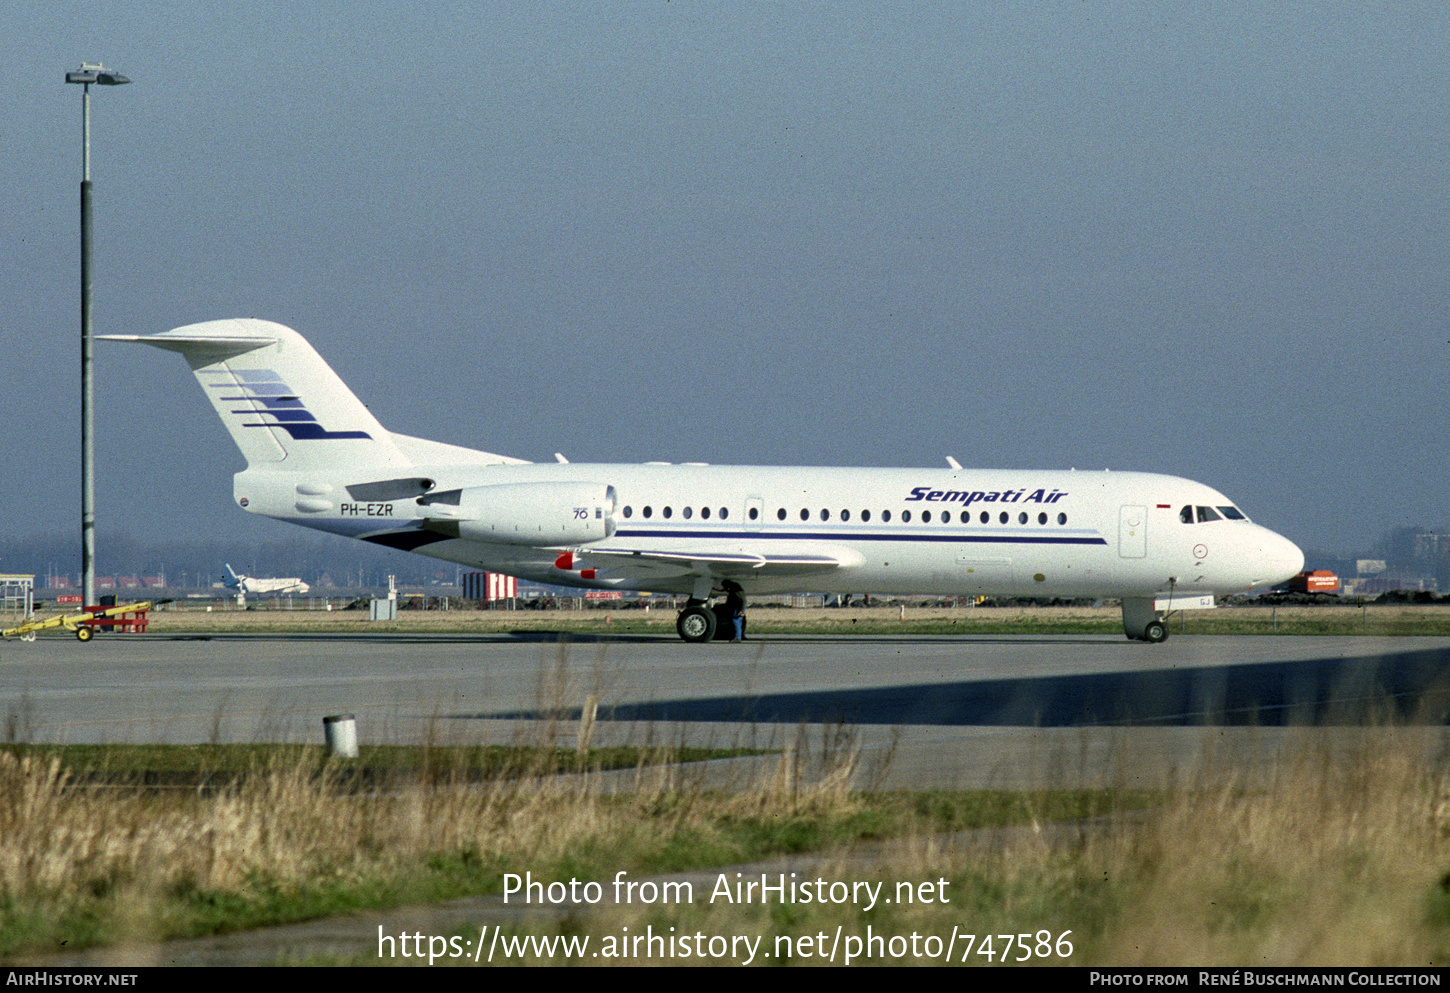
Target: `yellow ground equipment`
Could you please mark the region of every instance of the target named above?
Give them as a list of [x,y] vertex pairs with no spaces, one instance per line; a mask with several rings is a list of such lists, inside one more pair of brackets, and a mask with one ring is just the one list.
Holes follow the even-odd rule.
[[147,613],[152,606],[151,600],[111,607],[99,608],[32,621],[0,631],[0,636],[7,640],[13,637],[19,637],[23,640],[34,641],[38,631],[53,628],[63,627],[73,632],[78,640],[85,642],[92,638],[97,628],[121,632],[144,633],[148,625]]

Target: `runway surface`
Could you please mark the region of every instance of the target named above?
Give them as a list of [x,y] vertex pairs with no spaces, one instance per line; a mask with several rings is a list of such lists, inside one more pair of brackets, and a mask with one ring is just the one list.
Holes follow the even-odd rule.
[[742,644],[687,645],[661,637],[562,642],[532,637],[376,635],[162,637],[104,635],[85,645],[68,638],[0,645],[0,698],[6,739],[45,743],[321,741],[324,715],[354,713],[361,741],[382,743],[535,741],[551,737],[572,746],[582,714],[596,712],[595,741],[779,748],[793,743],[803,755],[844,737],[862,748],[861,783],[892,788],[1053,785],[1118,781],[1149,786],[1197,761],[1251,763],[1306,739],[1352,742],[1367,729],[1397,723],[1426,747],[1439,747],[1450,706],[1450,639],[1408,638],[1180,637],[1156,647],[1109,636],[778,637]]

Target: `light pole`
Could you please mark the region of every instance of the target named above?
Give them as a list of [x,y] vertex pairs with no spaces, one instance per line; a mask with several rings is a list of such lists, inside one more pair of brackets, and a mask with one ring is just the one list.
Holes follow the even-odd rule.
[[80,240],[81,258],[82,472],[82,555],[84,594],[84,606],[95,605],[94,504],[94,439],[92,353],[91,215],[89,85],[121,85],[131,82],[126,76],[97,64],[82,63],[80,69],[66,73],[65,82],[83,84],[83,173],[80,204],[81,214]]

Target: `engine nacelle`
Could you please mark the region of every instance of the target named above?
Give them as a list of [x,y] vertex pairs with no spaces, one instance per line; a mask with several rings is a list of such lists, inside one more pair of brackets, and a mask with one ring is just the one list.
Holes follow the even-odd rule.
[[489,485],[432,493],[417,499],[427,528],[453,537],[540,547],[586,543],[613,536],[616,529],[614,515],[616,496],[613,486],[582,482],[546,482]]

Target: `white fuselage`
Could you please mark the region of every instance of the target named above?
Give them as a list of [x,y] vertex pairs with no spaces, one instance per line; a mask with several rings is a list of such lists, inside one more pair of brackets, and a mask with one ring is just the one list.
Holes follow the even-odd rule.
[[[783,574],[747,569],[740,578],[747,592],[968,593],[1056,597],[1230,594],[1286,578],[1302,568],[1302,553],[1288,540],[1243,518],[1184,522],[1183,507],[1232,508],[1231,500],[1205,485],[1176,477],[1130,472],[885,469],[680,465],[598,465],[570,463],[416,467],[435,483],[434,491],[584,482],[613,486],[612,533],[590,541],[526,545],[442,536],[419,525],[434,512],[413,498],[368,501],[319,499],[345,490],[345,482],[270,470],[237,475],[237,500],[254,512],[475,567],[555,584],[690,593],[698,586],[688,562],[652,562],[631,570],[626,553],[768,553],[781,556],[820,556],[838,563],[834,568]],[[566,549],[591,565],[590,547],[608,547],[592,575],[556,564]]]

